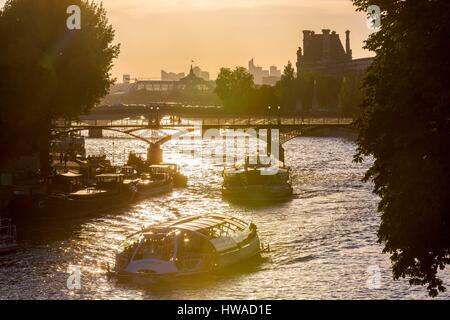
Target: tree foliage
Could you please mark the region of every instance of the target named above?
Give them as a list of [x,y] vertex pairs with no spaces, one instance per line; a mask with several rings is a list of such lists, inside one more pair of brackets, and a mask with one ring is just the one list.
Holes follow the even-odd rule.
[[303,115],[304,115],[308,114],[312,107],[313,102],[314,98],[314,75],[310,73],[304,73],[298,78],[299,98]]
[[321,109],[329,109],[336,108],[338,104],[338,99],[339,93],[341,89],[341,83],[342,79],[336,76],[325,74],[315,74],[314,78],[316,82],[316,95],[317,101]]
[[339,104],[339,97],[342,87],[342,77],[328,74],[326,73],[310,72],[301,74],[298,80],[298,93],[303,115],[306,115],[311,112],[313,105],[317,105],[319,108],[333,111],[336,111]]
[[[8,0],[0,12],[0,41],[1,45],[0,56],[0,124],[2,148],[6,147],[7,152],[1,151],[4,157],[39,150],[44,157],[48,154],[48,144],[51,121],[60,118],[70,119],[87,112],[91,108],[107,93],[112,81],[110,75],[113,59],[117,57],[119,52],[119,45],[113,45],[114,31],[108,23],[104,6],[83,0]],[[68,30],[66,22],[69,16],[66,9],[73,4],[81,8],[81,30]],[[13,139],[17,144],[6,144]]]
[[342,110],[342,115],[349,117],[359,116],[361,110],[360,108],[362,104],[364,97],[364,91],[362,87],[363,83],[363,75],[356,73],[346,75],[343,79],[341,89],[339,95],[339,104]]
[[226,68],[221,68],[216,81],[216,87],[215,92],[223,101],[225,108],[232,109],[249,109],[254,86],[253,77],[244,67],[238,67],[233,70]]
[[378,233],[379,241],[384,244],[384,252],[389,253],[392,261],[394,278],[408,277],[413,285],[427,285],[430,296],[434,296],[445,289],[438,273],[450,262],[450,98],[450,65],[449,61],[450,3],[446,0],[415,1],[385,0],[352,0],[359,10],[366,11],[369,5],[378,5],[382,11],[380,30],[370,36],[365,46],[376,53],[376,57],[368,72],[364,84],[366,94],[363,105],[363,113],[357,122],[360,132],[358,141],[359,147],[356,160],[369,155],[374,156],[374,161],[365,178],[374,181],[374,192],[380,196],[379,210],[381,214],[381,223]]
[[277,92],[278,98],[282,107],[286,111],[294,111],[296,106],[297,92],[297,81],[295,71],[290,60],[285,67],[280,81],[277,84]]

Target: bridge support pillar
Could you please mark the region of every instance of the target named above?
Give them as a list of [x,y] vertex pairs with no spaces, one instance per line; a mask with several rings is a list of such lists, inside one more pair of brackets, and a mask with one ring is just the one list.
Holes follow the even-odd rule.
[[153,144],[151,145],[150,145],[147,151],[147,160],[150,165],[155,165],[160,164],[163,160],[163,152],[160,145],[158,144]]
[[103,138],[103,136],[102,129],[89,129],[88,132],[89,138]]

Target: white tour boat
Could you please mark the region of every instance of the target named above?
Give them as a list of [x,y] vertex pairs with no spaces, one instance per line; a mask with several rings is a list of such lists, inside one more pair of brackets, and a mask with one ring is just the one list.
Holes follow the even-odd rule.
[[248,259],[258,257],[262,250],[256,227],[253,223],[248,223],[233,217],[214,214],[207,214],[163,223],[149,227],[128,237],[120,247],[117,253],[115,266],[112,274],[119,276],[143,276],[147,278],[173,279],[177,277],[209,272],[238,263]]

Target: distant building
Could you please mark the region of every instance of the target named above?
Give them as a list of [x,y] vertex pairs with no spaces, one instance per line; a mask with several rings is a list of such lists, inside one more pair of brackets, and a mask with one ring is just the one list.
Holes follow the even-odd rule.
[[209,72],[201,70],[201,68],[197,66],[193,68],[193,72],[197,77],[201,78],[206,81],[210,81],[210,76]]
[[129,92],[131,88],[131,76],[128,74],[124,74],[122,80],[123,78],[122,83],[117,83],[111,86],[109,94],[124,94]]
[[271,66],[270,69],[270,76],[273,77],[277,77],[281,78],[282,73],[281,70],[280,70],[275,66]]
[[161,70],[161,80],[164,81],[178,81],[181,79],[185,77],[185,73],[181,73],[167,72],[163,70]]
[[174,90],[193,90],[201,92],[212,91],[213,85],[211,81],[204,80],[203,78],[196,75],[194,71],[196,69],[191,66],[190,71],[188,75],[177,80],[138,80],[134,83],[133,90],[137,91],[142,90],[156,92],[166,92]]
[[267,85],[274,86],[281,78],[281,71],[276,68],[278,67],[274,66],[270,66],[270,70],[265,70],[261,67],[254,64],[254,60],[253,58],[249,61],[248,66],[248,72],[253,75],[254,81],[255,84],[260,85]]
[[[297,53],[297,77],[300,78],[307,73],[316,73],[340,77],[344,77],[348,74],[353,73],[364,73],[372,62],[374,58],[353,59],[350,44],[350,31],[346,30],[345,49],[338,34],[334,31],[330,32],[330,29],[323,29],[321,34],[315,34],[314,31],[303,30],[303,48],[299,47]],[[312,110],[320,109],[317,99],[317,94],[316,81],[314,81],[314,96],[312,104]],[[301,110],[300,99],[297,99],[297,109]],[[336,100],[333,105],[337,107],[338,103]],[[331,106],[325,109],[332,110]]]
[[330,29],[323,29],[321,34],[315,34],[314,31],[303,30],[303,50],[300,46],[297,52],[297,74],[300,78],[302,73],[314,72],[327,74],[342,75],[351,72],[364,72],[373,60],[373,58],[352,59],[352,51],[350,45],[350,31],[346,31],[345,49],[342,43],[339,36],[334,30],[330,34]]
[[[181,73],[167,72],[163,70],[161,70],[161,81],[179,81],[186,76],[185,73]],[[194,67],[193,68],[193,72],[197,77],[201,78],[206,81],[210,81],[210,76],[209,72],[205,71],[203,71],[200,67],[196,66]]]

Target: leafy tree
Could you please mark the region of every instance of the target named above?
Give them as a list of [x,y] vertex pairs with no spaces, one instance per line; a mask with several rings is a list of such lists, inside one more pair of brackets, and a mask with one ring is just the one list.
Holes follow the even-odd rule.
[[339,94],[339,103],[342,109],[342,114],[345,116],[352,117],[360,114],[360,107],[363,101],[364,96],[364,92],[362,88],[363,82],[363,75],[357,74],[352,73],[347,75],[343,78],[341,90]]
[[251,106],[249,111],[266,114],[268,111],[268,106],[278,106],[280,103],[276,92],[276,88],[268,85],[262,85],[253,89],[253,96],[251,100]]
[[[49,169],[49,145],[51,125],[53,120],[60,118],[70,119],[87,112],[107,93],[112,81],[110,75],[113,59],[118,56],[119,47],[113,44],[114,32],[108,22],[104,6],[83,0],[8,0],[0,14],[0,42],[2,46],[0,52],[0,93],[1,109],[0,118],[2,147],[6,147],[7,153],[2,152],[3,157],[28,151],[40,151],[42,172],[45,176]],[[81,10],[81,29],[69,30],[66,23],[69,16],[66,9],[72,5],[77,5]],[[15,145],[5,143],[8,141],[17,141]]]
[[225,102],[225,100],[229,100],[231,96],[232,92],[233,71],[231,69],[227,68],[221,68],[216,80],[216,87],[215,91],[218,96]]
[[446,0],[421,1],[363,0],[353,0],[359,11],[366,11],[369,5],[378,5],[382,11],[380,30],[370,36],[365,46],[376,53],[376,57],[368,72],[364,82],[366,93],[363,105],[363,113],[357,122],[359,130],[357,161],[361,161],[363,156],[374,156],[374,162],[364,178],[373,180],[375,193],[381,197],[378,209],[381,214],[381,223],[378,233],[379,241],[384,244],[384,252],[390,254],[394,278],[409,277],[411,285],[426,285],[430,295],[435,296],[446,289],[438,274],[450,261],[450,92],[448,81],[450,77],[449,48],[448,35],[450,31],[450,3]]
[[299,93],[299,97],[302,110],[302,115],[306,115],[311,110],[313,102],[314,96],[314,76],[310,73],[306,73],[301,75],[298,79]]
[[281,79],[277,84],[278,97],[284,110],[287,111],[287,110],[292,111],[296,108],[296,90],[297,82],[296,78],[295,71],[290,60],[285,67]]
[[321,108],[330,109],[337,106],[342,85],[342,81],[340,77],[321,73],[303,73],[298,80],[298,84],[299,97],[302,108],[302,112],[305,116],[311,109],[315,100]]
[[339,93],[341,89],[341,79],[338,77],[326,74],[315,74],[314,78],[316,81],[316,88],[317,100],[320,107],[326,109],[330,109],[333,107],[337,106]]
[[237,67],[236,69],[232,70],[222,67],[216,80],[216,87],[215,92],[222,100],[226,109],[230,111],[240,111],[249,109],[254,86],[253,77],[244,67]]

